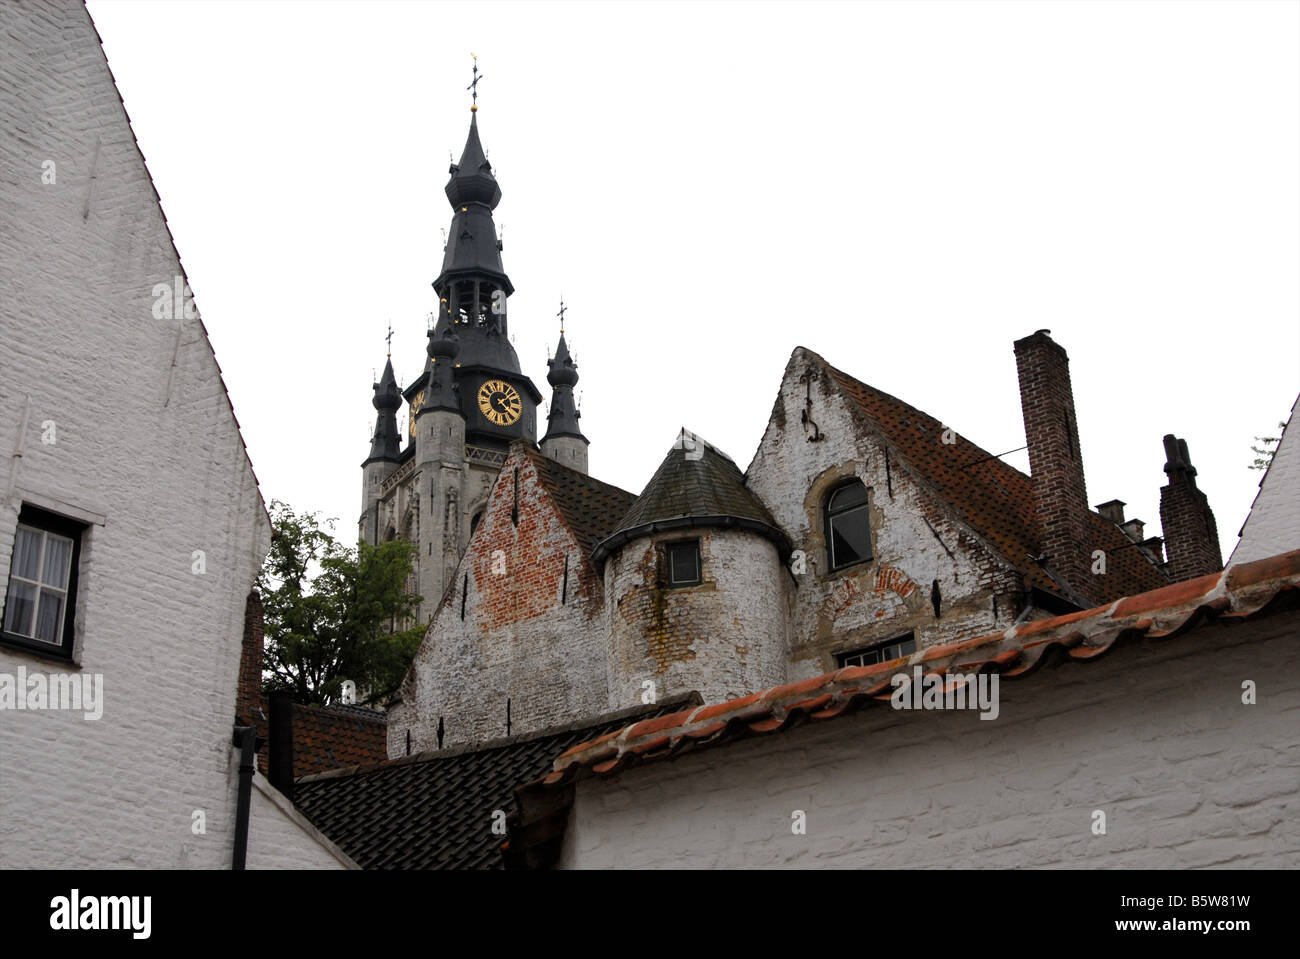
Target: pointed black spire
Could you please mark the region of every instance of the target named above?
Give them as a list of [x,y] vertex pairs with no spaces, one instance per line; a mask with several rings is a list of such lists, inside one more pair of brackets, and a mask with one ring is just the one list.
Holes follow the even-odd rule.
[[428,357],[426,368],[428,375],[424,402],[420,411],[438,409],[449,410],[462,413],[454,376],[455,361],[460,349],[459,338],[445,308],[440,314],[439,320],[433,329],[429,330]]
[[397,429],[396,413],[402,403],[402,397],[397,385],[390,357],[386,363],[381,379],[373,385],[374,393],[372,404],[378,412],[370,455],[366,463],[378,460],[397,460],[399,453],[399,441]]
[[494,177],[480,141],[475,114],[472,118],[468,137],[459,163],[450,165],[451,176],[445,189],[454,212],[444,248],[442,270],[433,283],[438,296],[448,300],[453,322],[470,326],[488,333],[506,334],[506,297],[515,292],[502,264],[501,247],[492,213],[501,198],[501,190]]
[[501,189],[492,173],[490,163],[487,159],[480,140],[475,112],[472,116],[468,137],[459,162],[450,166],[451,177],[445,188],[446,195],[454,209],[469,203],[484,203],[490,210],[496,208],[501,198]]
[[559,436],[574,436],[585,440],[578,423],[580,416],[574,400],[573,389],[579,378],[576,365],[571,357],[562,331],[554,358],[548,361],[549,371],[546,378],[553,388],[553,392],[548,415],[548,429],[542,441]]

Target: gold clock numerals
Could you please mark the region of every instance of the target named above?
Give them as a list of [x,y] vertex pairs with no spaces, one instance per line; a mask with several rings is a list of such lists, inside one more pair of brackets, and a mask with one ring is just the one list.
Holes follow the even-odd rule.
[[408,440],[415,437],[417,432],[417,425],[416,418],[420,410],[424,404],[426,392],[422,390],[413,398],[410,405]]
[[510,426],[519,419],[522,411],[522,400],[516,389],[507,382],[497,379],[484,381],[478,392],[478,403],[480,411],[488,421],[498,426]]

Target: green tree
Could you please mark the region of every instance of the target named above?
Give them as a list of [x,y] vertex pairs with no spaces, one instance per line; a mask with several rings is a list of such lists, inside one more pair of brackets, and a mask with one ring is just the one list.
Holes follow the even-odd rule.
[[340,701],[344,680],[356,682],[359,702],[385,705],[397,690],[423,636],[426,624],[413,623],[420,597],[408,591],[416,548],[404,539],[373,546],[362,544],[355,550],[344,546],[332,537],[333,520],[327,520],[325,529],[316,513],[296,514],[285,502],[273,501],[270,508],[273,526],[272,546],[257,581],[265,609],[265,687],[267,692],[288,690],[298,703],[324,705]]
[[[1277,437],[1270,437],[1256,436],[1255,440],[1263,444],[1263,447],[1252,445],[1251,450],[1257,455],[1249,469],[1264,471],[1270,465],[1281,435]],[[1285,422],[1279,422],[1278,427],[1279,431],[1284,430],[1286,426]]]

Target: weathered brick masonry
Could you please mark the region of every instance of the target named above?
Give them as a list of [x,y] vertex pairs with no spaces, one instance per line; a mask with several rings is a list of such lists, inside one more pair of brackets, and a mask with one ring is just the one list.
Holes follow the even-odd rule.
[[[507,701],[512,732],[523,732],[606,711],[606,629],[603,611],[603,584],[591,564],[588,552],[538,470],[577,475],[564,467],[544,461],[536,450],[517,443],[498,475],[489,504],[456,571],[404,684],[401,702],[389,712],[389,756],[397,757],[409,752],[438,748],[437,731],[441,719],[447,747],[507,735]],[[615,489],[583,477],[590,486]],[[625,507],[631,496],[622,493]]]

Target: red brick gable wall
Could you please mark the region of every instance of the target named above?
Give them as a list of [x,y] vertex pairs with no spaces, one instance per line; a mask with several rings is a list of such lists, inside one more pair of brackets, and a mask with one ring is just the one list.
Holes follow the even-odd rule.
[[410,753],[438,748],[437,731],[441,719],[444,729],[443,748],[541,729],[609,710],[606,673],[607,645],[603,581],[557,502],[545,474],[562,468],[543,460],[539,452],[517,442],[498,474],[482,517],[402,687],[402,701],[389,712],[388,753],[396,758]]
[[474,593],[473,620],[479,628],[490,631],[541,616],[562,601],[580,603],[601,597],[602,584],[541,481],[531,455],[521,449],[504,464],[461,569],[459,591],[453,590],[449,597],[459,615],[460,594],[465,588],[464,575],[469,572],[469,590]]

